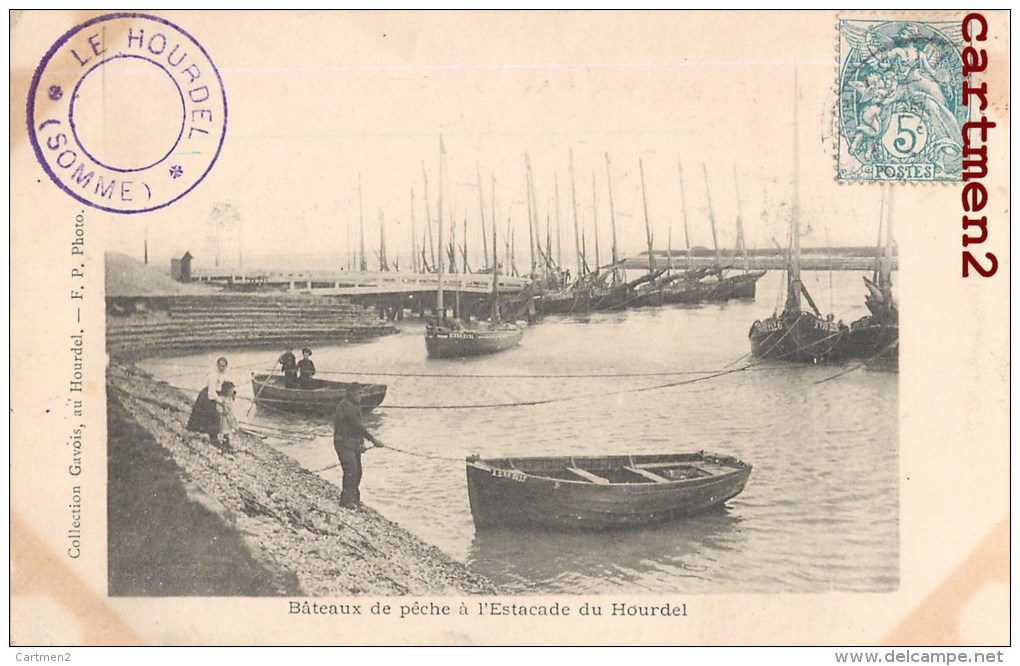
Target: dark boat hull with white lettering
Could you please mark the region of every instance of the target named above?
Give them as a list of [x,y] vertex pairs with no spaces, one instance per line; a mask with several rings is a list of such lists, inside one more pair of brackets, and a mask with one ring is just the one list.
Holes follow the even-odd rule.
[[454,325],[448,322],[428,322],[425,335],[427,352],[430,358],[456,358],[492,354],[512,348],[522,342],[523,330],[520,326],[510,323],[500,323],[491,325],[487,322],[481,322],[472,326]]

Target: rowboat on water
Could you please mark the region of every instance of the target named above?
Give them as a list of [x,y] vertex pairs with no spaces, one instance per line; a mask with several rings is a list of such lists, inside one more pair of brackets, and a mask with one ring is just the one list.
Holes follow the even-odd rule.
[[752,467],[732,457],[699,452],[680,454],[537,457],[484,459],[473,456],[467,459],[467,479],[471,511],[477,529],[508,527],[521,528],[594,530],[637,527],[664,522],[699,513],[720,505],[743,491]]
[[[333,414],[337,404],[345,398],[347,388],[352,383],[314,379],[298,387],[287,388],[284,375],[252,374],[252,385],[256,405],[278,410],[323,416]],[[362,384],[362,408],[366,411],[373,409],[383,402],[387,389],[386,385],[376,384]]]

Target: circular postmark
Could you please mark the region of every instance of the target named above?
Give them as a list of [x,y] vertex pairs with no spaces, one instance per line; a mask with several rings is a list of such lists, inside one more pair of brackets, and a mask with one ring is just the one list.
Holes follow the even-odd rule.
[[150,211],[167,206],[194,189],[210,170],[219,155],[226,132],[227,104],[222,78],[206,51],[189,33],[163,18],[137,13],[115,13],[92,18],[68,31],[49,50],[34,73],[27,101],[28,133],[39,163],[58,187],[79,201],[105,211],[130,214]]

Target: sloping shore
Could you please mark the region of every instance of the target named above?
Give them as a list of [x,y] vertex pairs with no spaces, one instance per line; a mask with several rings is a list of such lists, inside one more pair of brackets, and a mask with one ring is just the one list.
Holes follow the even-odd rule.
[[339,488],[305,470],[258,438],[240,432],[233,437],[233,452],[223,453],[202,436],[184,429],[194,396],[185,395],[132,366],[112,362],[107,373],[109,448],[109,551],[110,593],[116,595],[303,595],[322,596],[422,594],[495,594],[495,585],[367,507],[354,511],[338,507]]

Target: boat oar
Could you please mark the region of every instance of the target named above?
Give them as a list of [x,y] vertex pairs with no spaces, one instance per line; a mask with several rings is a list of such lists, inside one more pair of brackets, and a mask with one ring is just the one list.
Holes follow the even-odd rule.
[[[267,385],[268,381],[263,383],[255,393],[251,404],[249,408],[246,413],[246,416],[250,415],[250,413],[255,406],[257,400],[263,388]],[[272,375],[275,371],[276,366],[281,362],[278,358],[277,360],[269,371],[269,374]]]

